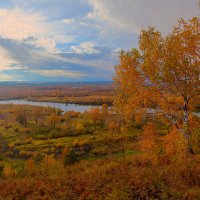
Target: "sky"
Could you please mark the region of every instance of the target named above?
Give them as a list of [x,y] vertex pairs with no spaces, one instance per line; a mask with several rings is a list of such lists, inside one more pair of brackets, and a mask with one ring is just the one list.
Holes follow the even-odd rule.
[[169,33],[180,18],[189,19],[199,14],[199,5],[198,0],[0,0],[0,81],[57,82],[78,82],[87,81],[91,82],[104,81],[112,81],[114,73],[114,67],[118,62],[118,54],[121,49],[128,50],[137,46],[138,36],[141,30],[153,25],[164,34]]

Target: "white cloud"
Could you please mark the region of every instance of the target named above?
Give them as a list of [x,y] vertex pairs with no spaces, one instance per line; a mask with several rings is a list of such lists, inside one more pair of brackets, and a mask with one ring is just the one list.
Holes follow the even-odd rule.
[[36,39],[26,41],[25,43],[28,44],[34,45],[34,46],[42,48],[50,52],[57,52],[55,40],[51,39],[53,38],[47,37],[40,37],[38,38],[34,38]]
[[[74,40],[74,36],[69,36],[66,34],[64,34],[60,28],[57,23],[51,23],[46,20],[46,17],[39,13],[26,12],[23,10],[19,8],[15,8],[11,9],[0,9],[0,37],[8,39],[16,40],[22,42],[39,47],[40,47],[49,52],[57,52],[56,45],[57,42],[66,43],[71,42]],[[74,19],[64,19],[63,23],[72,23]],[[33,40],[29,40],[29,38],[34,38]]]
[[97,48],[96,50],[96,46],[95,43],[91,42],[84,42],[82,43],[78,46],[71,46],[71,50],[76,53],[79,54],[99,54],[100,52]]
[[[178,19],[182,17],[187,19],[197,15],[199,11],[198,10],[198,0],[137,0],[93,0],[89,0],[89,4],[93,7],[93,11],[87,14],[87,18],[94,19],[99,21],[103,21],[110,25],[106,27],[106,28],[110,30],[114,27],[118,31],[128,31],[136,33],[140,32],[141,28],[145,28],[148,26],[156,26],[160,30],[164,32],[170,31],[173,26],[177,24]],[[105,28],[105,26],[101,26],[102,31],[105,31]]]
[[20,78],[14,75],[2,74],[0,72],[0,82],[3,81],[21,81],[18,79]]
[[0,66],[0,70],[5,70],[9,69],[12,64],[15,64],[15,60],[14,62],[13,59],[11,59],[9,55],[7,53],[3,48],[0,48],[0,61],[1,65]]
[[2,17],[6,15],[6,9],[0,9],[0,17]]
[[18,61],[17,61],[10,57],[6,50],[0,47],[0,63],[1,63],[0,67],[0,71],[11,70],[21,69],[25,69],[27,67],[20,66]]
[[62,22],[66,24],[70,24],[75,22],[76,21],[72,18],[68,19],[63,19]]
[[80,78],[86,75],[81,72],[66,70],[31,70],[30,72],[34,74],[41,75],[41,76],[54,77],[61,77],[76,78]]
[[36,37],[47,34],[49,31],[49,27],[45,24],[44,20],[45,20],[43,16],[37,13],[27,13],[22,10],[18,8],[13,8],[15,9],[7,9],[9,10],[1,9],[0,12],[0,22],[1,26],[0,31],[0,36],[3,38],[7,38],[15,40],[22,40],[32,36]]
[[80,24],[81,25],[85,27],[89,27],[89,24],[81,21]]

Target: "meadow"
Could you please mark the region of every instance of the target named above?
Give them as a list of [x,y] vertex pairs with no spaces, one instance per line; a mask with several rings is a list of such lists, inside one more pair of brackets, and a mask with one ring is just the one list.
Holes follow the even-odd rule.
[[200,90],[200,62],[199,58],[200,22],[198,17],[195,17],[185,22],[182,18],[170,34],[164,36],[154,28],[150,27],[146,30],[141,31],[138,42],[138,47],[129,51],[121,51],[119,55],[119,64],[115,66],[114,85],[107,84],[55,86],[1,86],[0,99],[23,98],[38,101],[55,101],[68,103],[95,104],[103,105],[84,112],[69,111],[65,113],[58,109],[43,107],[20,105],[0,105],[0,199],[36,199],[103,200],[150,200],[155,199],[170,200],[198,200],[200,196],[200,118],[198,114],[199,110]]
[[[0,168],[1,184],[0,195],[1,199],[120,199],[149,199],[153,198],[162,199],[198,199],[199,195],[199,167],[200,159],[199,155],[200,149],[200,143],[195,143],[195,154],[189,156],[185,147],[183,138],[174,133],[170,133],[170,127],[161,122],[159,118],[155,119],[150,115],[142,116],[137,116],[129,129],[122,129],[119,125],[119,118],[113,110],[104,104],[101,109],[95,107],[89,111],[82,113],[71,111],[62,114],[60,110],[40,107],[20,105],[0,105],[1,110],[0,119],[0,151],[1,155]],[[181,169],[175,167],[181,165]]]

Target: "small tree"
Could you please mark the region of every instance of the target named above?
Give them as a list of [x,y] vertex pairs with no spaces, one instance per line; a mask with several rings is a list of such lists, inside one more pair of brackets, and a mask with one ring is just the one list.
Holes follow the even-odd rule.
[[48,123],[49,123],[51,128],[54,129],[56,128],[56,124],[57,124],[59,120],[59,116],[58,116],[54,113],[52,113],[47,119]]
[[105,124],[109,118],[110,115],[108,105],[107,104],[103,104],[101,110],[101,116],[103,123],[104,121],[104,126]]
[[26,128],[27,127],[28,119],[28,115],[25,109],[17,109],[16,112],[16,121]]
[[64,162],[65,167],[67,165],[71,165],[75,163],[76,162],[78,162],[78,157],[76,151],[73,149],[72,149],[68,152],[69,153],[65,155]]
[[89,113],[89,114],[95,125],[100,121],[101,117],[100,109],[98,108],[92,108]]
[[36,108],[38,107],[34,108],[32,115],[34,120],[35,120],[35,122],[37,125],[40,118],[41,118],[42,112],[41,108]]

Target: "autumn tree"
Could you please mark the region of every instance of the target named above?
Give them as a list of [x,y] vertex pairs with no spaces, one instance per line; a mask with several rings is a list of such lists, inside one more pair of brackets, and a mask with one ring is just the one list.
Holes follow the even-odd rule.
[[32,113],[32,115],[34,119],[36,124],[38,124],[38,121],[41,119],[42,115],[42,109],[38,107],[35,107]]
[[151,153],[152,154],[155,150],[155,145],[156,147],[155,141],[156,137],[156,133],[154,124],[150,123],[148,123],[144,126],[144,130],[142,136],[141,134],[139,145],[141,150],[145,152]]
[[56,128],[56,124],[57,124],[59,120],[59,116],[55,113],[52,113],[47,119],[47,120],[53,130],[54,129]]
[[120,63],[115,68],[116,74],[114,79],[117,85],[116,98],[114,103],[118,112],[124,115],[126,119],[131,119],[127,116],[146,108],[155,108],[157,113],[158,113],[179,130],[186,139],[188,139],[190,135],[190,125],[189,118],[194,110],[194,102],[197,102],[200,97],[200,19],[196,17],[188,21],[180,20],[177,27],[174,28],[172,32],[166,36],[162,36],[160,32],[157,31],[152,27],[142,31],[139,37],[139,48],[127,52],[123,51],[120,54]]
[[104,124],[104,125],[108,123],[110,115],[109,110],[109,108],[107,104],[103,104],[101,110],[101,117]]
[[75,127],[76,133],[79,134],[83,134],[87,131],[86,130],[84,126],[83,123],[78,122]]
[[22,109],[24,108],[20,109],[21,108],[18,109],[17,109],[15,113],[16,117],[16,121],[26,128],[27,127],[28,119],[28,115],[26,109]]
[[99,108],[92,108],[89,113],[89,114],[95,125],[101,120],[101,113]]

